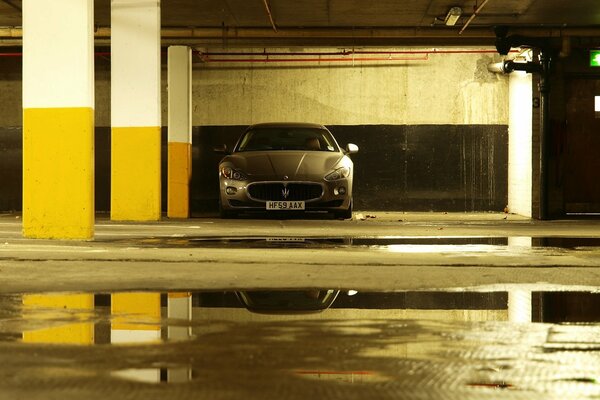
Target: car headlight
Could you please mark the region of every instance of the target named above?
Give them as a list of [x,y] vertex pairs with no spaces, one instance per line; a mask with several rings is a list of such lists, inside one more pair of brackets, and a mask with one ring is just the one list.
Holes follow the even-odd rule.
[[327,174],[324,178],[325,180],[329,181],[333,181],[341,179],[346,178],[348,177],[350,173],[350,169],[347,167],[340,167]]
[[230,167],[229,166],[225,166],[220,169],[220,172],[223,177],[230,179],[242,181],[248,179],[247,175],[241,171]]

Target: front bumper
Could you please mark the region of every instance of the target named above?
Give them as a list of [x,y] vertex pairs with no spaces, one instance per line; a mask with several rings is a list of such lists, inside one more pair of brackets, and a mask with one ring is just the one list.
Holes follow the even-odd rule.
[[[324,180],[319,181],[307,180],[289,182],[287,181],[236,181],[220,177],[220,193],[221,207],[223,210],[252,211],[266,211],[266,202],[269,200],[280,200],[278,199],[257,199],[252,197],[247,188],[252,184],[268,183],[283,184],[319,184],[322,188],[322,193],[320,197],[313,199],[305,200],[305,211],[337,211],[346,210],[350,207],[352,196],[352,178],[347,178],[329,182]],[[340,195],[340,188],[344,188],[345,192]],[[275,210],[271,212],[279,212],[281,211]]]

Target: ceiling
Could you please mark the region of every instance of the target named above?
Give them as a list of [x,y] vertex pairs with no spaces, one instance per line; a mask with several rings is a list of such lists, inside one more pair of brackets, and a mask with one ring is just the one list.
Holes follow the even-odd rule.
[[[494,35],[491,28],[498,25],[508,25],[514,31],[526,30],[539,36],[588,35],[600,34],[600,1],[596,0],[381,0],[374,1],[356,0],[267,0],[275,27],[270,21],[264,0],[162,0],[162,28],[172,28],[162,35],[165,40],[190,41],[196,44],[218,40],[295,42],[299,43],[370,40],[376,43],[401,39],[413,39],[453,43],[493,40]],[[17,27],[21,25],[21,14],[22,0],[0,0],[0,26]],[[110,0],[95,0],[95,24],[101,27],[110,27]],[[455,6],[462,7],[463,14],[454,27],[446,27],[443,20],[449,9]],[[483,6],[461,35],[459,32],[477,8]],[[6,34],[0,34],[0,38],[7,40]]]

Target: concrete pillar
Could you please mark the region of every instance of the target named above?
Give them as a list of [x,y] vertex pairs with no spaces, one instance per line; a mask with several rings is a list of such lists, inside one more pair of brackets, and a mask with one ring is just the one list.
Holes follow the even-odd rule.
[[191,177],[192,112],[192,91],[191,48],[184,46],[171,46],[168,50],[168,194],[167,217],[172,218],[189,218],[189,184]]
[[87,239],[94,237],[94,89],[93,0],[23,0],[23,236],[34,238]]
[[[111,344],[117,344],[155,343],[161,340],[161,308],[160,293],[131,293],[119,293],[111,295],[111,313],[112,317],[111,330]],[[122,370],[113,374],[130,380],[153,383],[160,383],[160,368],[149,368],[145,369]]]
[[[176,319],[187,321],[192,321],[192,297],[191,293],[168,293],[168,307],[167,312],[169,320]],[[183,367],[179,368],[169,368],[167,372],[167,381],[170,383],[181,383],[191,381],[192,377],[192,370],[188,367]],[[191,326],[171,326],[171,322],[168,327],[168,341],[185,341],[190,340],[192,334],[191,330]]]
[[160,55],[160,1],[136,0],[111,0],[111,123],[112,127],[111,158],[111,219],[137,221],[159,220],[161,215],[161,109],[160,86],[161,82]]
[[510,212],[532,218],[532,124],[533,120],[532,113],[532,75],[519,71],[514,71],[509,78],[509,134],[508,203]]

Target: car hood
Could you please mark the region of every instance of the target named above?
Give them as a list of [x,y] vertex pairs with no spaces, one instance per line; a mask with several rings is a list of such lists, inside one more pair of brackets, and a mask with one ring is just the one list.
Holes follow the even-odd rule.
[[313,151],[279,151],[275,152],[272,151],[268,152],[245,152],[232,155],[225,158],[223,162],[231,162],[233,166],[252,176],[258,176],[271,177],[277,179],[282,179],[285,175],[290,179],[299,178],[309,176],[323,176],[334,168],[345,156],[341,153],[337,153]]

